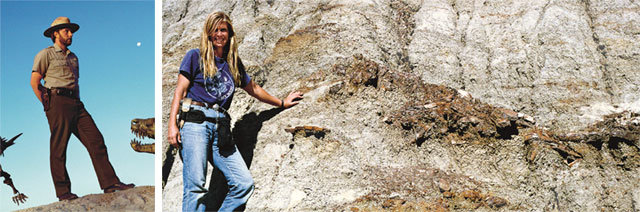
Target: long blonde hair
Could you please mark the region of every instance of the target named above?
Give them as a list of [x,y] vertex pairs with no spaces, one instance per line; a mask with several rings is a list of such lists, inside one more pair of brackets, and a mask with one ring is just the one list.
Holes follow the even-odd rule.
[[217,68],[215,64],[213,41],[209,40],[209,35],[213,33],[218,25],[227,22],[229,33],[229,39],[223,50],[223,57],[226,56],[226,60],[229,66],[230,71],[236,85],[240,84],[239,58],[237,48],[237,43],[231,20],[224,12],[213,12],[208,15],[204,25],[201,37],[200,52],[200,62],[203,69],[203,73],[205,77],[213,77],[217,72]]

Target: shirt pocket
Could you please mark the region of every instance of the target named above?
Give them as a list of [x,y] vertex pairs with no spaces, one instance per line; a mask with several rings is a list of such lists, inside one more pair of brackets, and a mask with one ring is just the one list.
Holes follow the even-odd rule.
[[56,58],[51,61],[50,66],[52,68],[58,69],[62,69],[65,66],[67,66],[67,61],[61,58]]
[[72,70],[69,70],[74,74],[76,78],[79,78],[78,65],[78,59],[76,57],[72,57],[72,58],[67,59],[68,63],[68,67]]

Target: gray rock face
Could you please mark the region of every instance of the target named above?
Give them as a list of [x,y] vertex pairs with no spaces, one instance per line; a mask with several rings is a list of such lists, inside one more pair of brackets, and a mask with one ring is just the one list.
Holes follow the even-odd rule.
[[107,194],[90,194],[71,201],[61,201],[41,206],[25,209],[19,211],[26,212],[53,211],[134,211],[146,211],[151,212],[155,210],[155,198],[155,186],[141,186],[130,189]]
[[581,119],[582,114],[592,112],[579,110],[584,107],[603,102],[613,105],[638,102],[638,86],[640,77],[634,69],[637,65],[640,48],[637,35],[640,18],[637,4],[624,1],[570,1],[498,1],[492,2],[452,1],[440,2],[426,1],[415,15],[416,26],[409,49],[409,57],[413,71],[421,75],[426,82],[446,85],[467,90],[474,96],[488,102],[534,115],[549,126],[577,129],[593,121]]
[[[577,131],[602,120],[604,115],[630,110],[640,113],[640,3],[632,1],[454,1],[275,1],[257,2],[235,1],[192,1],[164,0],[163,8],[163,129],[167,129],[168,114],[181,60],[188,49],[197,48],[204,19],[211,11],[223,11],[229,14],[240,42],[239,51],[252,79],[273,95],[281,98],[294,90],[305,90],[305,98],[298,106],[282,111],[260,102],[241,91],[237,92],[230,110],[236,139],[251,163],[250,169],[256,184],[256,190],[246,207],[250,210],[297,210],[427,209],[480,210],[588,211],[601,210],[631,211],[638,210],[640,171],[638,160],[639,137],[599,137],[598,143],[576,140],[547,143],[530,139],[537,130]],[[426,101],[424,108],[441,107],[439,102],[426,98],[414,88],[421,84],[441,85],[470,94],[469,98],[533,117],[537,126],[519,130],[512,138],[487,138],[471,139],[443,131],[450,136],[434,137],[417,143],[416,127],[409,130],[387,118],[411,103]],[[177,159],[168,165],[169,177],[163,192],[163,211],[176,211],[182,206],[182,163]],[[360,58],[372,61],[380,67],[371,76],[348,73],[367,68],[357,65]],[[313,133],[291,133],[284,130],[301,126],[317,126],[331,131],[320,136]],[[392,80],[381,70],[387,70],[395,76],[414,76],[419,80],[405,85]],[[366,77],[362,84],[352,82],[356,77]],[[638,126],[631,121],[626,126]],[[612,130],[602,126],[601,131]]]

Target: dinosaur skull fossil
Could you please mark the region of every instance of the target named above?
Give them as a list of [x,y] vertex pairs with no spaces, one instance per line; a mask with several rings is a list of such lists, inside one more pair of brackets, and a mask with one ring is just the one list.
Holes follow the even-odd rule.
[[[133,119],[131,122],[131,131],[137,138],[142,139],[146,138],[155,139],[155,118],[148,118],[146,119]],[[144,152],[154,154],[155,152],[155,143],[143,144],[140,140],[132,139],[130,144],[134,151],[140,152]]]

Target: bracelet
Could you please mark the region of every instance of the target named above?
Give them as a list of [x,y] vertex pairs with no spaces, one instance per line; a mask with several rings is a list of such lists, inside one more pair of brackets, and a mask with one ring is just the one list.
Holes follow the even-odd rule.
[[284,108],[284,100],[281,100],[281,106],[279,107]]

